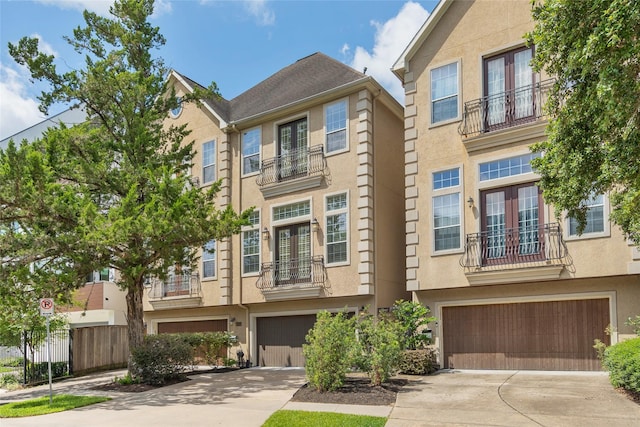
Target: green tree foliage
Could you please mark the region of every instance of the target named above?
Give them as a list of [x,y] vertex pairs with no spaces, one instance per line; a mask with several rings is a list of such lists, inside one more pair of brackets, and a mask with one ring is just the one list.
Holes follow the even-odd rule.
[[[161,59],[152,54],[166,42],[158,28],[150,26],[148,19],[153,12],[153,0],[123,0],[113,3],[110,19],[84,11],[85,28],[78,27],[66,40],[85,60],[85,68],[59,73],[53,57],[40,52],[36,38],[23,38],[16,45],[9,44],[10,53],[16,61],[30,70],[32,78],[47,83],[50,89],[39,96],[43,113],[55,102],[85,108],[88,121],[75,127],[49,130],[41,139],[31,144],[11,145],[0,155],[0,281],[31,286],[46,295],[68,300],[73,289],[81,286],[87,273],[108,266],[117,270],[117,283],[126,293],[129,340],[132,349],[142,344],[144,331],[142,300],[145,278],[152,276],[165,277],[170,265],[194,266],[196,249],[212,239],[219,240],[238,232],[250,212],[238,214],[229,207],[219,211],[214,205],[219,183],[202,192],[194,187],[188,174],[194,154],[187,127],[167,126],[165,119],[178,102],[197,102],[205,96],[217,96],[214,85],[208,90],[197,90],[178,101],[167,80],[168,72]],[[31,264],[39,268],[29,270]]]
[[404,331],[402,325],[391,316],[380,316],[376,319],[373,315],[364,312],[358,316],[356,325],[358,333],[358,366],[367,372],[371,380],[372,385],[378,386],[385,382],[398,371],[404,341]]
[[640,3],[634,0],[547,0],[533,2],[533,16],[536,28],[527,36],[535,46],[534,67],[557,78],[547,105],[550,121],[547,140],[536,145],[533,151],[544,152],[544,156],[534,161],[533,165],[542,174],[541,185],[546,200],[577,219],[583,229],[586,217],[584,201],[592,195],[610,192],[612,208],[611,217],[636,245],[640,245],[640,29]]
[[403,345],[404,349],[414,350],[423,348],[430,343],[430,339],[423,333],[429,323],[436,321],[436,317],[430,315],[430,310],[419,302],[399,300],[397,300],[392,308],[392,312],[395,318],[399,321],[404,332],[403,336],[404,340]]
[[310,384],[320,391],[333,391],[339,389],[344,383],[348,370],[352,367],[353,352],[356,347],[355,336],[355,321],[344,312],[333,314],[326,311],[322,311],[317,314],[316,323],[306,336],[306,342],[303,346],[303,351],[306,361],[306,374]]

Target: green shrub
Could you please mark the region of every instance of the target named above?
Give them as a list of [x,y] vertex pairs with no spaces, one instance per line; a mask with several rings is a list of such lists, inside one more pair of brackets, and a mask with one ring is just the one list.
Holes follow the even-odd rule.
[[116,376],[114,379],[114,382],[121,385],[129,385],[138,383],[131,375],[131,374],[127,372],[126,376],[120,377]]
[[640,392],[640,337],[621,342],[607,348],[604,353],[604,358],[603,365],[609,372],[609,376],[611,384],[616,387],[621,387],[631,391]]
[[357,366],[366,371],[370,377],[372,385],[379,386],[397,372],[403,345],[403,331],[401,323],[389,316],[376,319],[371,315],[365,313],[360,315],[357,321],[358,341],[358,351]]
[[636,315],[635,318],[629,317],[625,323],[626,325],[631,326],[633,330],[636,335],[640,336],[640,315]]
[[9,389],[10,389],[20,384],[20,379],[17,374],[11,373],[6,373],[0,376],[0,388]]
[[355,347],[355,335],[354,320],[349,318],[347,314],[343,312],[333,315],[327,311],[322,311],[317,314],[316,323],[306,336],[306,344],[303,344],[303,352],[306,359],[306,374],[310,384],[319,391],[333,391],[339,389],[344,383],[346,375],[352,364],[352,352]]
[[428,323],[434,322],[437,317],[429,316],[430,310],[418,302],[397,300],[391,310],[394,316],[402,326],[402,333],[401,337],[403,341],[403,348],[414,350],[423,348],[427,345],[431,343],[431,339],[424,333]]
[[1,367],[2,366],[9,367],[22,367],[24,363],[24,358],[20,357],[12,357],[10,358],[2,359],[0,362]]
[[437,353],[435,349],[421,349],[417,350],[404,350],[401,354],[398,368],[401,373],[412,375],[428,375],[438,370],[439,366],[437,363]]
[[185,337],[184,334],[160,334],[146,336],[142,345],[132,349],[132,375],[134,380],[153,385],[164,384],[167,380],[179,377],[188,369],[194,365],[194,347],[190,337]]
[[[48,362],[30,363],[27,368],[27,375],[31,380],[36,382],[43,379],[48,379]],[[64,377],[69,375],[68,366],[68,362],[52,362],[51,364],[52,378],[59,378]]]

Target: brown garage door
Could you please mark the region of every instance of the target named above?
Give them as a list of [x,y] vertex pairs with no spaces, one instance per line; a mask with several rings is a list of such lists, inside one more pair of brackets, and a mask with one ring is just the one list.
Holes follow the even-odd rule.
[[543,370],[601,370],[593,346],[594,338],[609,343],[609,337],[603,332],[610,322],[608,299],[579,300],[444,307],[442,311],[444,367],[463,369],[520,369]]
[[288,367],[295,366],[300,367],[304,366],[304,357],[302,351],[302,345],[305,341],[305,336],[315,323],[316,315],[297,316],[265,317],[257,318],[257,330],[258,362],[260,366],[284,366]]
[[227,330],[227,321],[223,319],[218,320],[189,321],[179,322],[166,322],[158,323],[158,333],[171,333],[194,332],[223,332]]

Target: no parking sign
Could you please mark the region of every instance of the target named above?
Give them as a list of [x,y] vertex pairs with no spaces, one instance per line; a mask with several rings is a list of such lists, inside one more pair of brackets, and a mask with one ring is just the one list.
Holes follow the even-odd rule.
[[52,298],[43,298],[39,300],[39,304],[40,314],[44,316],[50,316],[54,314],[54,303]]

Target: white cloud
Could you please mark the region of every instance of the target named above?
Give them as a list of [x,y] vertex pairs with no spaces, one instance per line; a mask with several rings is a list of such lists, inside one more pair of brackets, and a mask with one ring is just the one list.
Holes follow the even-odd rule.
[[28,75],[22,74],[17,70],[7,67],[0,63],[0,139],[3,139],[23,130],[43,120],[43,115],[38,109],[39,102],[29,96],[28,89],[30,86]]
[[346,42],[342,47],[340,51],[342,55],[346,55],[348,54],[350,50],[350,47]]
[[275,13],[267,4],[267,0],[244,0],[244,6],[245,10],[251,14],[256,20],[259,25],[267,26],[275,24]]
[[[372,21],[371,25],[376,27],[375,40],[372,53],[360,46],[356,47],[354,55],[350,65],[356,70],[361,71],[366,67],[368,75],[372,76],[396,98],[404,104],[404,92],[400,80],[389,70],[427,18],[429,14],[420,4],[409,1],[402,6],[402,8],[396,16],[383,23]],[[346,44],[341,51],[349,52],[345,48]]]

